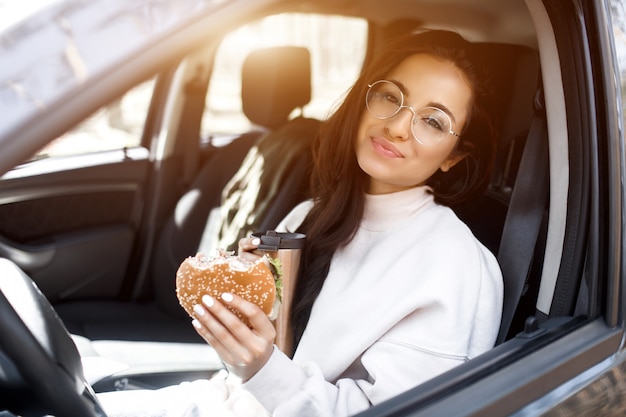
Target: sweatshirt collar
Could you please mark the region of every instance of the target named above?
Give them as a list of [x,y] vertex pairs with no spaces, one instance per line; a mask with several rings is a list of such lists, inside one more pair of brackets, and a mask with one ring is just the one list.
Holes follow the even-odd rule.
[[431,187],[421,186],[393,193],[375,195],[366,193],[363,219],[361,227],[371,231],[385,231],[403,222],[434,203]]

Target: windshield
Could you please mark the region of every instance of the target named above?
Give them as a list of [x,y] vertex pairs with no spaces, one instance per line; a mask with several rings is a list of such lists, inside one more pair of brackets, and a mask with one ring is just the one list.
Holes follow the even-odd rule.
[[27,2],[12,0],[0,0],[0,34],[10,27],[38,12],[42,9],[59,1],[60,0],[31,0]]

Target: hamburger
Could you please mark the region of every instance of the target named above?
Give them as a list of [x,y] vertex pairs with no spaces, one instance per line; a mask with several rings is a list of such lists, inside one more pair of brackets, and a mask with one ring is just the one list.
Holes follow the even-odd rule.
[[[259,306],[264,313],[272,319],[276,317],[280,306],[282,295],[281,268],[278,260],[265,255],[253,262],[247,261],[226,251],[219,251],[214,257],[207,257],[200,253],[195,256],[186,258],[179,267],[176,274],[176,293],[180,304],[190,316],[194,317],[193,306],[201,303],[201,298],[206,294],[216,299],[220,299],[223,293],[235,294]],[[235,309],[227,306],[232,312],[249,325],[246,319]]]

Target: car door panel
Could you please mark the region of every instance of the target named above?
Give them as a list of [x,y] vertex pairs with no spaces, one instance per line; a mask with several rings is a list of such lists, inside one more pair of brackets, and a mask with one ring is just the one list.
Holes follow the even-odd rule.
[[88,229],[84,232],[69,233],[52,236],[50,242],[44,244],[23,246],[19,249],[28,256],[33,253],[46,255],[46,262],[39,268],[30,269],[29,274],[51,301],[55,301],[77,297],[112,297],[116,296],[124,276],[133,242],[133,232],[130,227],[120,226],[111,226],[100,229]]
[[106,152],[98,155],[83,155],[65,159],[64,168],[55,167],[59,162],[36,161],[5,176],[0,182],[0,256],[9,258],[21,267],[34,279],[45,294],[53,301],[78,297],[112,297],[117,294],[124,278],[134,243],[138,223],[140,218],[149,165],[147,150],[136,149],[132,153],[121,151]]

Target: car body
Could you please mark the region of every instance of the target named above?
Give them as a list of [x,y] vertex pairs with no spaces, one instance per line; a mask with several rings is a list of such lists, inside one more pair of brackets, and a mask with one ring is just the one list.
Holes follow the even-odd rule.
[[[500,148],[492,183],[480,200],[454,209],[498,257],[506,279],[505,296],[512,324],[493,350],[362,413],[362,417],[437,415],[623,415],[626,406],[625,321],[625,176],[626,6],[618,0],[446,0],[325,0],[321,1],[279,0],[61,0],[42,4],[30,16],[0,23],[0,257],[17,269],[2,269],[12,281],[17,270],[33,281],[49,301],[76,337],[85,328],[71,326],[72,307],[83,317],[93,312],[94,322],[113,306],[138,312],[161,296],[150,287],[161,258],[161,236],[184,215],[181,202],[192,201],[196,175],[207,165],[221,163],[236,173],[250,147],[243,147],[232,161],[221,154],[251,134],[266,135],[273,127],[253,125],[234,101],[244,94],[238,74],[246,57],[259,47],[303,44],[312,54],[313,97],[301,111],[306,117],[323,119],[387,37],[421,27],[454,29],[480,45],[484,60],[495,72]],[[132,359],[145,361],[108,370],[93,381],[95,390],[158,387],[218,370],[219,360],[193,362],[190,357],[149,357],[147,347]],[[4,336],[0,349],[0,412],[44,414],[53,410],[39,388],[29,389],[28,370],[17,365],[8,349],[17,343]],[[115,327],[130,323],[112,314],[107,317],[111,337],[86,340],[103,349],[117,341],[127,355],[136,342],[158,344],[182,341],[158,329],[142,340],[115,340]],[[4,285],[0,306],[15,305]],[[218,195],[231,177],[214,182]],[[118,363],[123,360],[99,354],[98,360]]]

